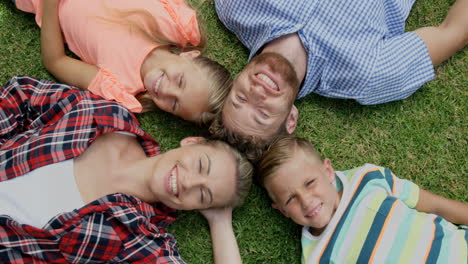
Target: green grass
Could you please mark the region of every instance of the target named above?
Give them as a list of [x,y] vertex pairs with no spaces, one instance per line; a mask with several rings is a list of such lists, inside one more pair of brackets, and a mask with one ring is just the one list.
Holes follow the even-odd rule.
[[[452,199],[468,202],[467,144],[468,74],[468,57],[466,48],[436,69],[436,79],[428,83],[408,99],[376,106],[365,107],[350,101],[328,99],[312,94],[297,102],[300,116],[296,135],[312,140],[323,155],[332,159],[335,169],[342,170],[368,163],[372,163],[391,168],[396,175],[414,181],[423,188]],[[243,207],[234,211],[234,227],[244,263],[300,263],[300,228],[271,208],[269,200],[264,190],[255,186]],[[48,79],[53,79],[41,65],[40,56],[39,28],[35,25],[34,16],[17,11],[9,1],[1,1],[0,9],[0,82],[5,83],[11,76],[19,74]],[[229,33],[217,19],[212,3],[205,2],[200,9],[207,24],[209,39],[207,54],[226,66],[235,75],[241,70],[247,59],[247,51],[233,34]],[[197,212],[180,212],[178,220],[168,229],[178,237],[181,254],[190,263],[210,263],[212,259],[211,242],[206,221]],[[162,112],[144,114],[139,117],[143,127],[161,143],[163,149],[175,148],[183,137],[193,135],[204,135],[206,131]],[[419,27],[440,24],[454,0],[425,0],[416,3],[407,22],[407,29],[412,30]]]

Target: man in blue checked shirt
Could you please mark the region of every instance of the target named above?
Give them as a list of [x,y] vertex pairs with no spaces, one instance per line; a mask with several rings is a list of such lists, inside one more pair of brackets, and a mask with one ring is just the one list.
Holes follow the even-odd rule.
[[213,134],[233,140],[248,136],[269,141],[279,134],[293,133],[299,113],[293,103],[295,98],[301,98],[313,92],[327,97],[353,99],[362,104],[369,105],[404,99],[413,93],[426,82],[434,78],[434,65],[438,65],[468,43],[468,0],[458,0],[449,11],[447,16],[440,26],[420,28],[412,32],[404,32],[405,21],[415,0],[371,0],[367,1],[347,0],[310,0],[306,1],[288,0],[215,0],[215,6],[219,17],[226,27],[233,32],[250,51],[249,63],[237,77],[221,114],[211,127]]

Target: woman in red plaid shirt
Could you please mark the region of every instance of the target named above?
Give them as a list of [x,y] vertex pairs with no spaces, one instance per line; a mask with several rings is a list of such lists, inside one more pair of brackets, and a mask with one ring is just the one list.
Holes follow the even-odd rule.
[[165,227],[174,220],[174,209],[187,210],[201,210],[208,220],[213,239],[215,260],[224,263],[228,261],[241,262],[231,224],[231,208],[240,205],[248,192],[251,182],[252,166],[241,154],[223,142],[211,141],[193,137],[182,140],[181,147],[160,154],[158,143],[138,126],[138,121],[129,110],[117,103],[107,101],[86,91],[53,82],[18,76],[11,79],[0,91],[0,202],[2,206],[0,220],[0,260],[15,263],[73,263],[90,262],[135,263],[183,263],[173,236],[165,231]]

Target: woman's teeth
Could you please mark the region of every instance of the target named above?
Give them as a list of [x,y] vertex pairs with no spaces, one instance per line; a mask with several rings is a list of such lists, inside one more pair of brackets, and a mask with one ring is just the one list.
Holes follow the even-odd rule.
[[170,176],[170,186],[171,190],[174,195],[178,195],[177,181],[177,177],[176,172],[177,170],[175,166]]

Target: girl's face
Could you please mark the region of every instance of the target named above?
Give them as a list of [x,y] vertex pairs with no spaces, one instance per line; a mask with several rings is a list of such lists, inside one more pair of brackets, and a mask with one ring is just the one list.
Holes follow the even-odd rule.
[[146,89],[152,97],[154,103],[162,110],[173,114],[189,121],[196,121],[202,113],[209,111],[209,98],[210,94],[209,87],[210,83],[206,72],[194,63],[193,58],[199,55],[199,51],[190,51],[178,55],[170,53],[159,54],[148,58],[145,62],[151,66],[146,67],[146,72],[142,72],[143,81]]
[[157,198],[157,200],[172,208],[182,210],[192,210],[226,206],[231,200],[235,194],[236,178],[236,166],[234,158],[222,147],[216,147],[197,144],[190,144],[169,151],[161,155],[154,167],[153,174],[150,181],[150,188]]

